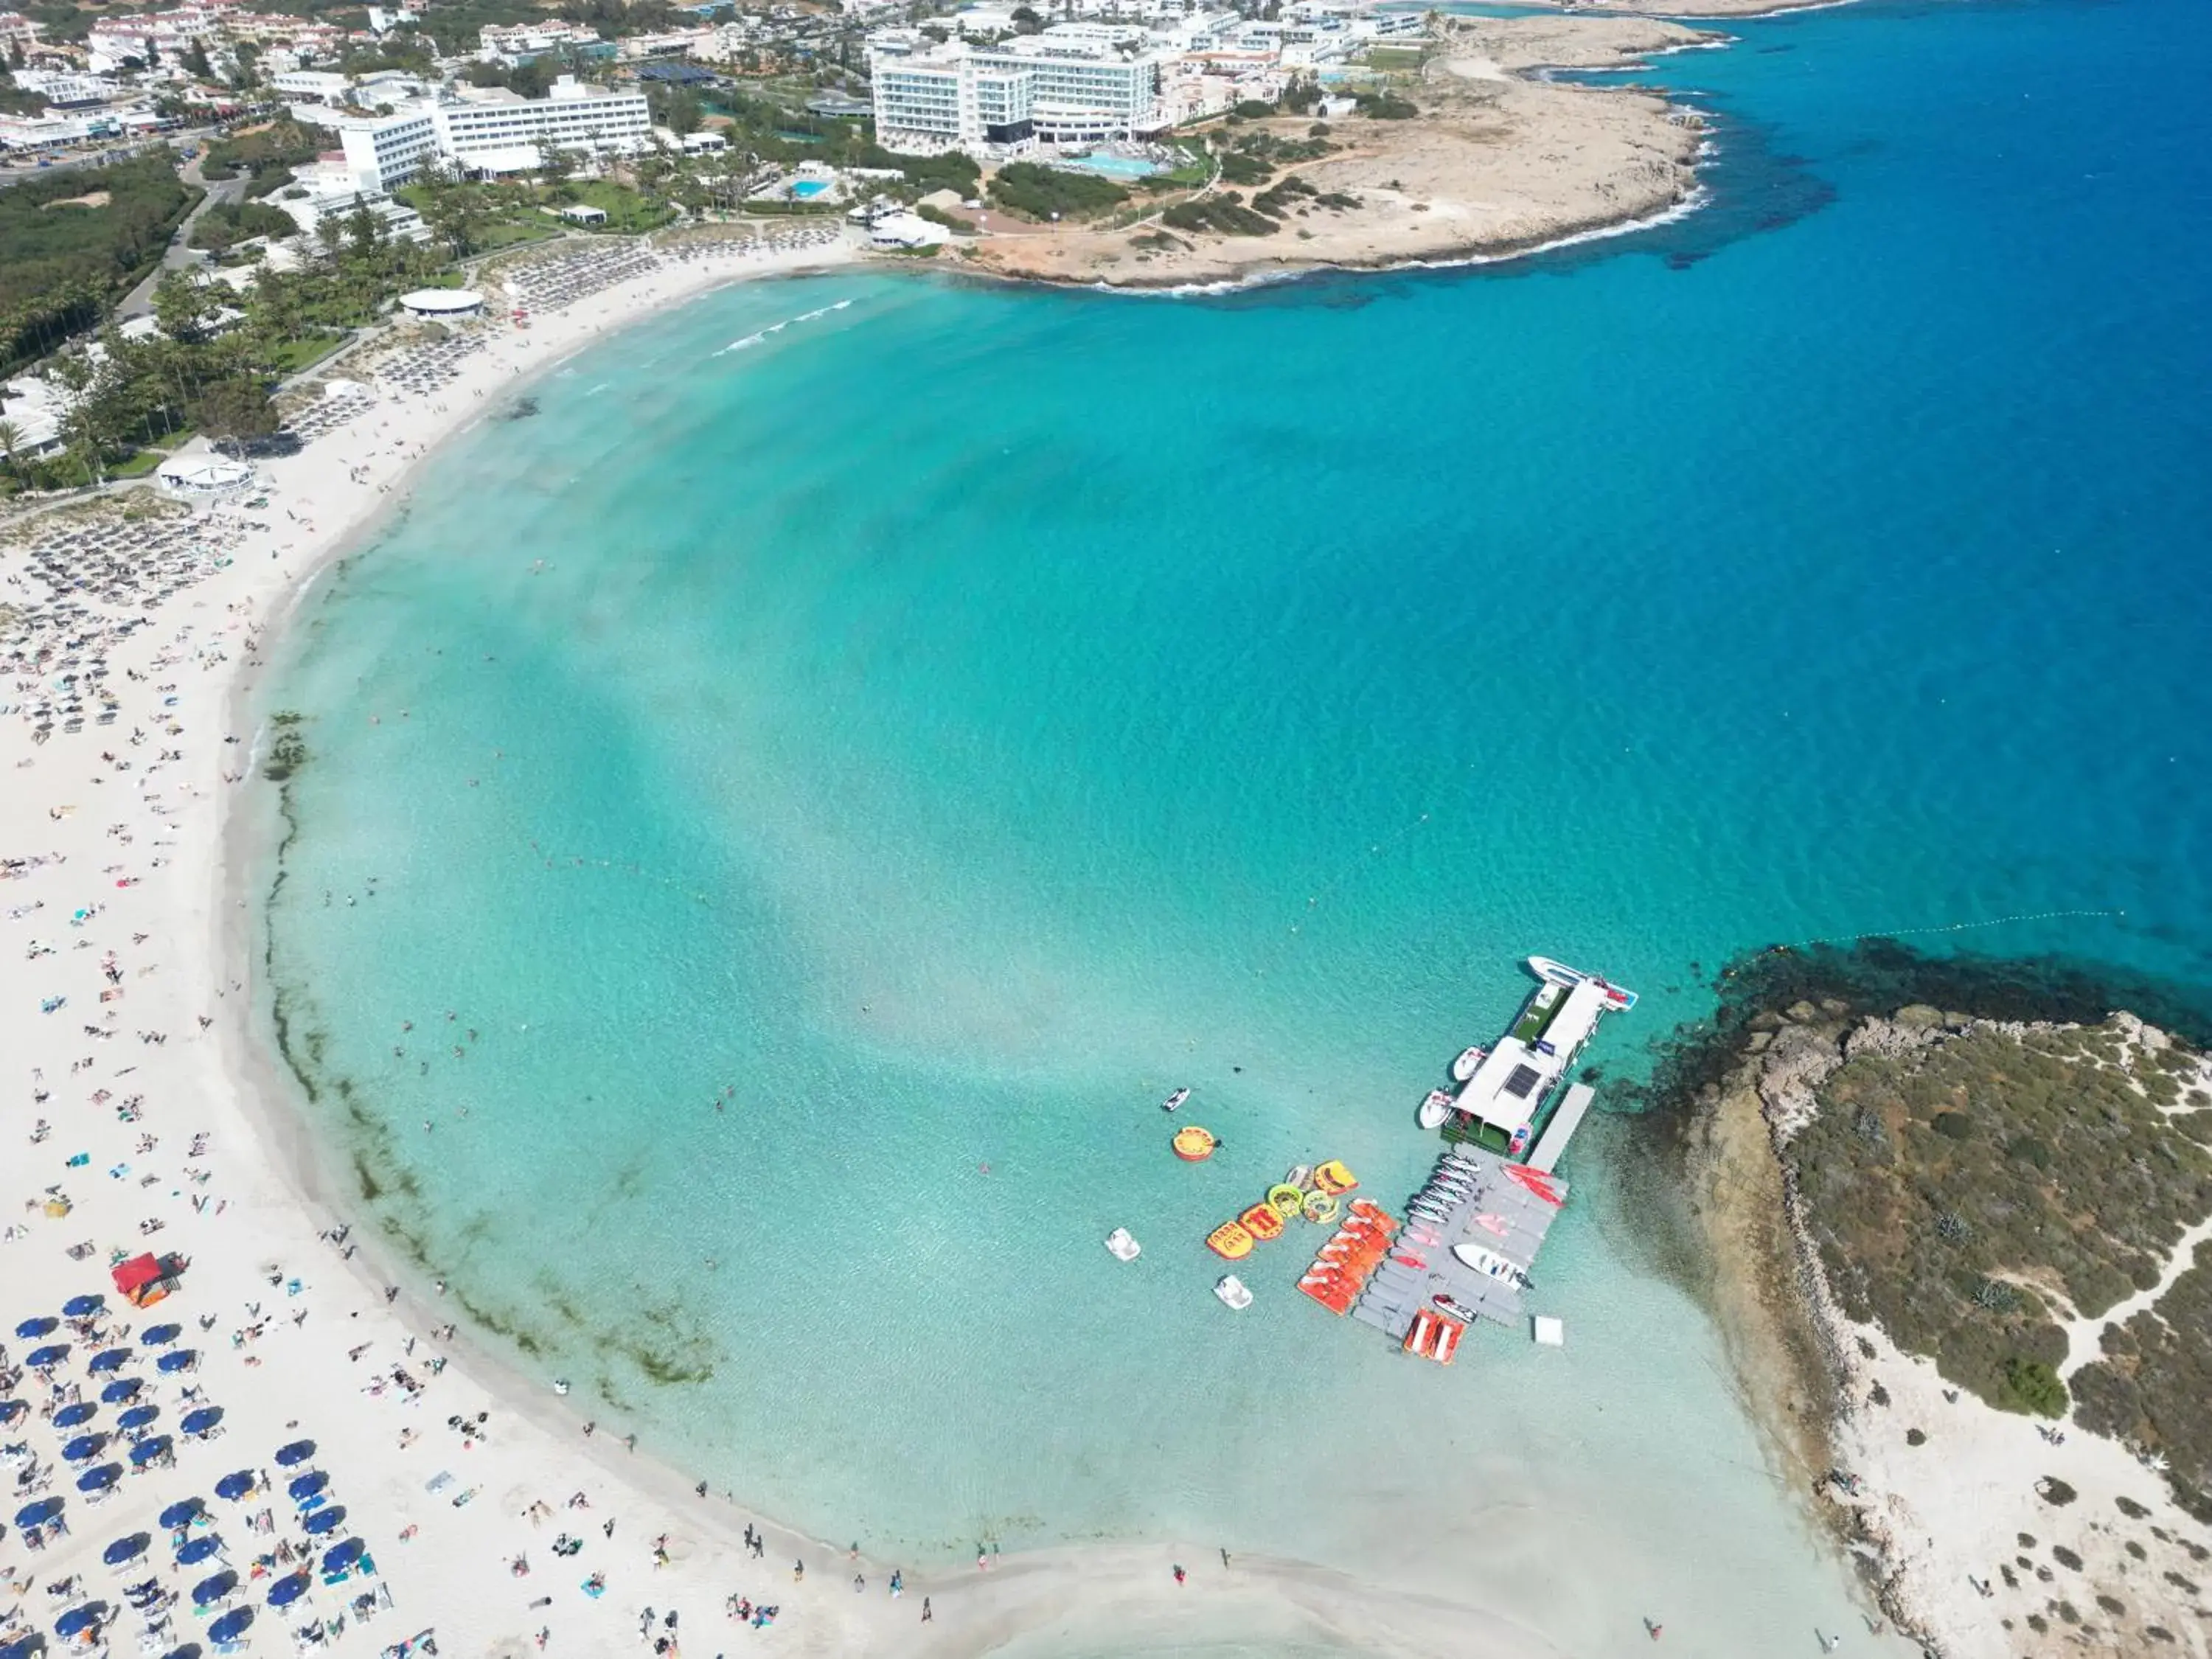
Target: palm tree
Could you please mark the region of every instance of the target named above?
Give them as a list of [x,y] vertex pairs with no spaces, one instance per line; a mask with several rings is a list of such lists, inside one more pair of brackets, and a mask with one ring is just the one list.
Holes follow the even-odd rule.
[[16,453],[24,441],[21,428],[13,421],[0,418],[0,455],[3,455],[9,472],[21,478]]

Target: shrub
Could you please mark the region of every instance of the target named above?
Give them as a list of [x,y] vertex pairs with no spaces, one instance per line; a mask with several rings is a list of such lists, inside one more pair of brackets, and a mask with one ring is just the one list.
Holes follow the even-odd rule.
[[1003,167],[989,183],[991,198],[1005,209],[1034,219],[1091,216],[1114,208],[1128,199],[1125,191],[1109,180],[1090,174],[1044,167],[1035,163],[1014,162]]
[[1372,118],[1394,120],[1410,118],[1418,115],[1419,110],[1411,101],[1389,92],[1384,92],[1357,94],[1356,104],[1360,112]]
[[1257,185],[1265,183],[1273,176],[1273,169],[1267,162],[1242,150],[1230,152],[1221,159],[1220,170],[1221,178],[1227,182],[1238,185]]
[[1971,1139],[1973,1132],[1972,1121],[1966,1114],[1956,1112],[1943,1112],[1936,1116],[1932,1126],[1936,1133],[1953,1140],[1964,1141]]

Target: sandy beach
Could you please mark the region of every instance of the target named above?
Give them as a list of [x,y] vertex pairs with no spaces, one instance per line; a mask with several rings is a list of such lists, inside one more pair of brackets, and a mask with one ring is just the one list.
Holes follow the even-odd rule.
[[[325,568],[399,501],[420,459],[597,337],[726,282],[843,265],[855,252],[842,237],[770,251],[682,258],[603,245],[507,279],[507,299],[530,301],[528,328],[501,320],[448,337],[399,335],[328,368],[368,387],[295,416],[301,453],[258,463],[255,489],[191,511],[149,488],[20,516],[0,544],[0,599],[11,656],[0,750],[11,784],[0,803],[0,986],[8,1030],[0,1393],[13,1497],[0,1512],[0,1644],[56,1632],[164,1653],[245,1608],[246,1650],[477,1654],[722,1651],[758,1638],[815,1654],[986,1651],[1017,1637],[1360,1630],[1375,1651],[1517,1655],[1552,1652],[1540,1638],[1458,1606],[1386,1594],[1291,1563],[1220,1556],[1206,1541],[1031,1553],[933,1577],[841,1543],[799,1536],[629,1447],[469,1343],[432,1285],[408,1285],[349,1224],[267,1042],[258,981],[256,880],[277,793],[260,775],[272,738],[247,726],[264,646]],[[129,1305],[108,1269],[147,1251],[177,1267],[176,1290],[149,1310]]]

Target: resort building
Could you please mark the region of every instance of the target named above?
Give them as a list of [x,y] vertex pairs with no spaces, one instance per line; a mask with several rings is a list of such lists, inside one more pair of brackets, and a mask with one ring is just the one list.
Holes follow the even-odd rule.
[[1158,131],[1166,123],[1161,97],[1164,60],[1124,26],[1064,24],[988,47],[957,40],[940,44],[911,31],[886,31],[870,40],[870,60],[878,142],[891,151],[927,154],[957,149],[991,155],[1018,154],[1039,144],[1082,146],[1132,138]]
[[293,118],[338,133],[349,169],[363,191],[386,191],[409,180],[434,156],[472,173],[494,174],[528,171],[541,166],[545,145],[588,154],[628,154],[650,146],[652,126],[647,99],[642,93],[612,93],[562,76],[545,99],[526,100],[505,88],[470,88],[468,97],[411,104],[384,115],[350,115],[321,105],[294,104]]

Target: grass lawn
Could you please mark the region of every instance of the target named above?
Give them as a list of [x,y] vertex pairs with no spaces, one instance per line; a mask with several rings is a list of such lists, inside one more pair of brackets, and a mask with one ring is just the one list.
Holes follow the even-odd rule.
[[1424,49],[1385,47],[1377,46],[1370,49],[1364,60],[1367,66],[1380,70],[1407,70],[1419,69],[1424,62],[1427,54]]
[[323,360],[345,343],[348,337],[344,332],[331,332],[283,342],[273,354],[279,374],[288,375],[297,373]]
[[603,210],[608,216],[605,225],[592,228],[610,234],[637,234],[665,225],[676,217],[676,210],[665,204],[650,201],[635,191],[605,179],[578,181],[570,186],[577,203]]

